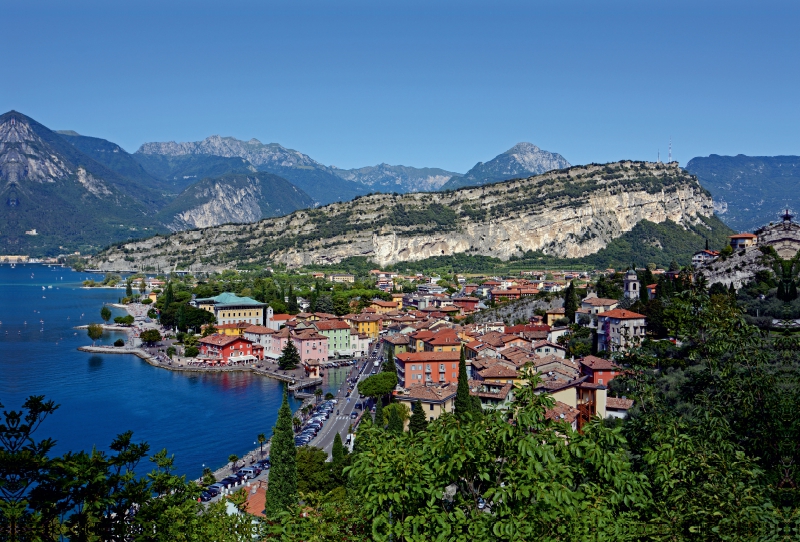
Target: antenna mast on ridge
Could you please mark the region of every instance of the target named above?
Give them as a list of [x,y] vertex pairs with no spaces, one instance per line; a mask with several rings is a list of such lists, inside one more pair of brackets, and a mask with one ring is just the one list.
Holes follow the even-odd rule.
[[673,162],[672,161],[671,146],[671,137],[670,135],[669,144],[669,163]]

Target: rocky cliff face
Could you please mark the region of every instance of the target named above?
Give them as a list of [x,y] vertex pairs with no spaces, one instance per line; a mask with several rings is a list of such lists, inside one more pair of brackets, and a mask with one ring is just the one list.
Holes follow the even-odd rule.
[[700,223],[699,217],[713,214],[713,201],[697,182],[674,164],[623,162],[601,166],[583,166],[499,184],[442,193],[368,196],[314,210],[298,211],[287,216],[242,226],[228,225],[129,243],[98,255],[91,264],[102,269],[131,268],[131,258],[136,269],[149,270],[167,269],[179,261],[196,271],[218,270],[248,262],[280,262],[292,266],[316,263],[334,263],[351,256],[368,256],[380,265],[464,252],[506,258],[532,250],[559,257],[582,257],[596,252],[643,220],[659,223],[669,220],[684,225]]
[[245,174],[229,174],[214,178],[203,179],[189,187],[159,214],[159,218],[173,231],[198,228],[202,228],[231,223],[252,223],[267,217],[280,216],[299,209],[311,206],[313,202],[309,196],[284,179],[271,174],[261,172]]
[[530,143],[523,142],[518,144],[486,163],[480,162],[464,175],[450,179],[442,188],[447,189],[453,189],[468,186],[477,186],[514,178],[540,174],[553,170],[568,168],[570,164],[559,154],[546,151]]

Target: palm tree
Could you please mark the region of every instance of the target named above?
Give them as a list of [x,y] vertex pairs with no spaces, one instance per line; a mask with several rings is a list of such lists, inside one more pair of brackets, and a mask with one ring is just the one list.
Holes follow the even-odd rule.
[[295,417],[294,417],[292,421],[295,431],[296,431],[302,426],[302,422],[299,418]]
[[236,465],[239,459],[238,455],[232,454],[231,454],[228,459],[232,464],[232,471],[233,473],[236,469]]
[[259,442],[260,446],[260,452],[262,459],[263,457],[263,446],[266,441],[266,437],[264,433],[262,433],[257,436],[257,441]]
[[320,397],[324,394],[323,393],[321,389],[319,388],[317,389],[316,389],[314,393],[316,397],[316,401],[319,402]]

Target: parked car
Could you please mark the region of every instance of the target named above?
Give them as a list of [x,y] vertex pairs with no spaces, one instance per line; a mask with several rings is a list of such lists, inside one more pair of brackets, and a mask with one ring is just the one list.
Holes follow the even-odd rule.
[[213,497],[213,495],[206,491],[202,491],[200,497],[201,501],[206,502],[210,501]]
[[221,493],[222,490],[225,489],[226,485],[219,482],[209,486],[206,490],[207,492],[211,493],[215,496]]
[[269,458],[264,459],[260,460],[255,464],[258,465],[263,469],[266,469],[270,467],[270,462]]
[[354,412],[352,412],[350,416],[351,419],[356,419],[358,417],[358,413]]
[[255,478],[257,475],[255,471],[256,470],[251,467],[244,467],[237,472],[237,476],[240,475],[249,479]]

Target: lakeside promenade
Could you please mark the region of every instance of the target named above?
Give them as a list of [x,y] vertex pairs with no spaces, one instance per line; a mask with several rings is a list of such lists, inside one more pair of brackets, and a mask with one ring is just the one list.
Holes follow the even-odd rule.
[[305,378],[302,369],[298,369],[287,371],[265,367],[260,364],[249,365],[216,366],[212,367],[194,364],[190,365],[188,361],[171,360],[165,355],[154,349],[124,346],[120,347],[102,345],[100,346],[80,346],[77,350],[89,353],[114,354],[132,354],[142,359],[152,366],[179,372],[193,372],[214,373],[237,372],[248,372],[276,379],[290,384],[289,390],[294,391],[323,384],[323,378]]

